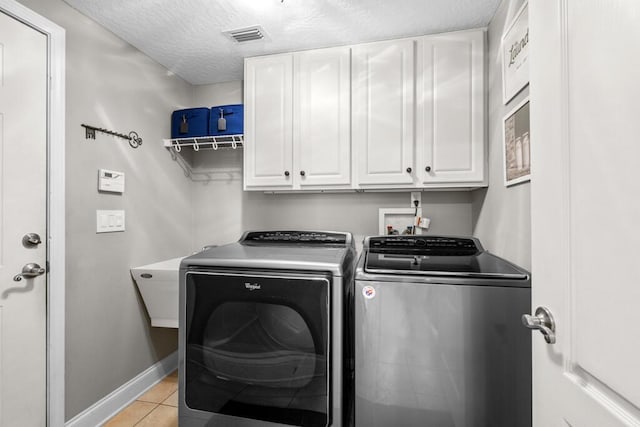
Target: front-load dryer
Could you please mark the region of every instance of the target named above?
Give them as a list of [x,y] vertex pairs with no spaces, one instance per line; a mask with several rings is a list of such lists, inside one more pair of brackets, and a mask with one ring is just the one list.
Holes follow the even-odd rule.
[[179,360],[179,419],[181,427],[212,426],[346,426],[352,414],[352,364],[347,335],[343,333],[350,323],[346,321],[347,304],[352,294],[355,251],[352,236],[348,233],[297,231],[260,231],[245,233],[239,242],[206,250],[183,260],[180,270]]

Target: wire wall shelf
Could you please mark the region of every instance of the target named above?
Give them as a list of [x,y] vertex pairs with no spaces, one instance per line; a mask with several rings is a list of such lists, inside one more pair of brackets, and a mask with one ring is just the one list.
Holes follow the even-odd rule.
[[193,149],[193,151],[206,150],[233,149],[243,148],[244,142],[244,137],[242,133],[237,135],[209,136],[203,137],[164,139],[164,146],[171,148],[177,152],[179,152],[185,147],[189,147]]
[[[201,150],[234,150],[242,148],[244,144],[244,137],[242,133],[235,135],[213,136],[185,138],[163,139],[164,145],[169,151],[173,160],[179,164],[183,171],[185,176],[194,182],[208,183],[212,181],[226,181],[242,179],[242,168],[217,168],[209,170],[204,170],[192,167],[189,161],[184,158],[182,152],[187,147],[186,154],[197,152]],[[187,159],[192,158],[188,154]]]

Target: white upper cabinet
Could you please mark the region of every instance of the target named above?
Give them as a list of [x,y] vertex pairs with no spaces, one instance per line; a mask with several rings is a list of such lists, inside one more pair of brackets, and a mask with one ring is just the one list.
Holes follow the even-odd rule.
[[274,190],[294,190],[320,188],[351,188],[350,97],[350,47],[315,50],[290,54],[250,58],[245,61],[245,189]]
[[351,180],[351,156],[350,61],[350,47],[307,51],[294,54],[294,160],[295,178],[300,188],[312,186],[333,186],[340,185],[349,187]]
[[484,30],[474,30],[430,36],[426,36],[418,40],[417,68],[418,72],[416,96],[417,103],[416,132],[416,166],[419,185],[444,184],[438,186],[477,186],[486,184],[485,171],[485,145]]
[[252,58],[245,59],[244,189],[262,191],[372,189],[472,188],[486,185],[485,110],[485,69],[484,64],[485,34],[482,29],[429,36]]
[[353,147],[357,172],[357,184],[365,188],[373,186],[413,186],[415,174],[414,157],[414,49],[415,42],[411,39],[354,46],[352,52],[352,78],[353,100],[352,116],[353,134]]
[[288,188],[292,186],[293,162],[292,144],[293,124],[293,111],[292,107],[293,91],[293,57],[289,54],[251,58],[245,60],[245,107],[244,128],[245,136],[244,159],[244,188],[260,186]]

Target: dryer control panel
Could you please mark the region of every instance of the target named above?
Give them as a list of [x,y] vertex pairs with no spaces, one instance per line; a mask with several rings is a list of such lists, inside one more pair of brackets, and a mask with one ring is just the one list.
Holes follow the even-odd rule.
[[241,240],[241,243],[246,244],[302,244],[337,245],[346,246],[350,241],[348,233],[329,232],[317,231],[286,231],[254,231],[246,233]]

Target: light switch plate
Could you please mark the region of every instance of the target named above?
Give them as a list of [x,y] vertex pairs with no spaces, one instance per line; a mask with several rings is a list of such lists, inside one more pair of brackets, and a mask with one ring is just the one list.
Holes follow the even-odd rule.
[[118,232],[125,231],[125,210],[96,210],[96,217],[97,225],[96,232],[99,233]]
[[103,169],[99,169],[98,174],[98,191],[120,193],[124,193],[125,180],[125,176],[124,172]]

